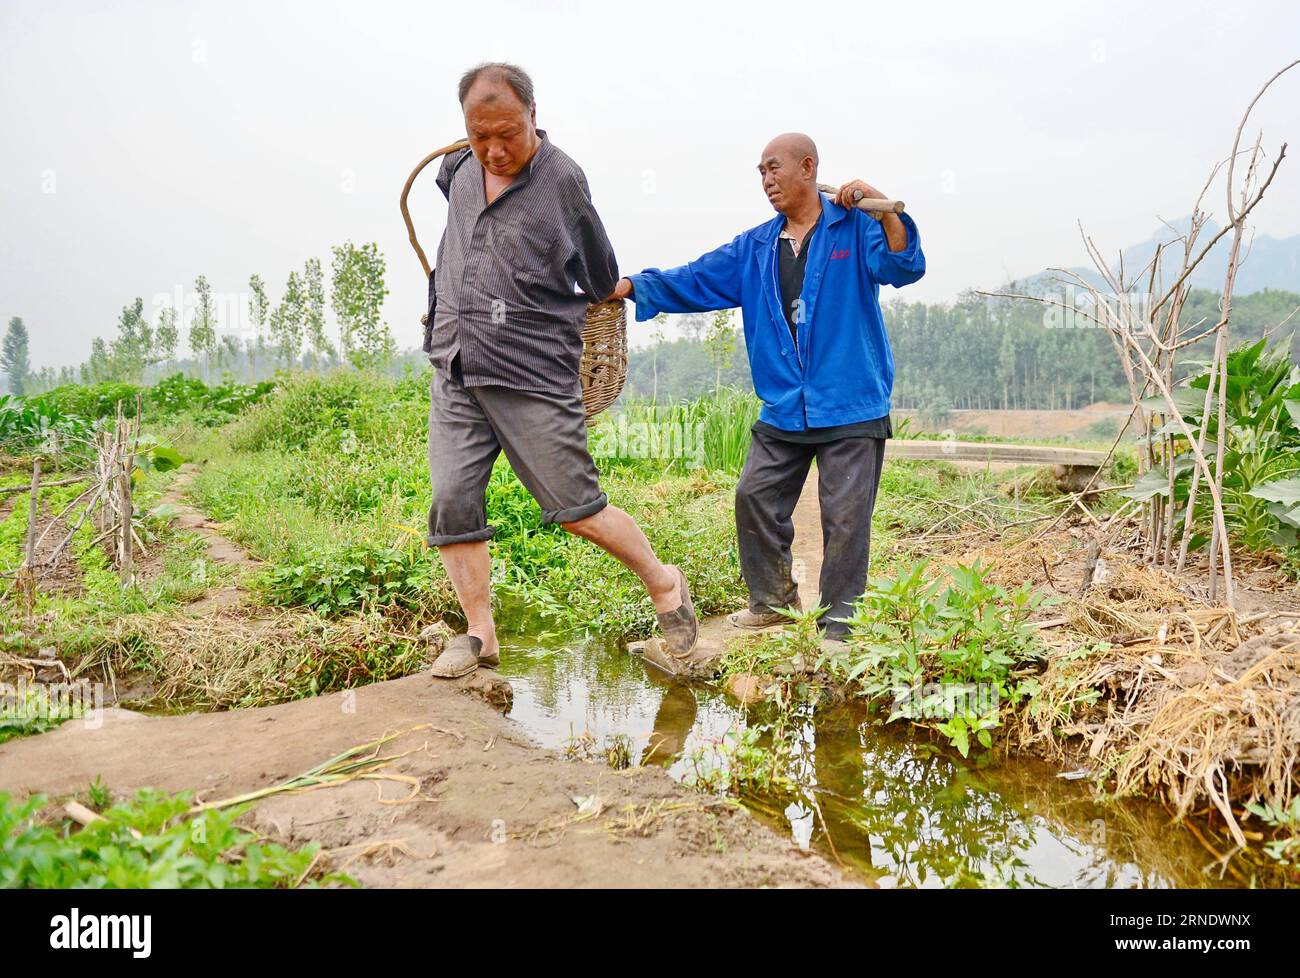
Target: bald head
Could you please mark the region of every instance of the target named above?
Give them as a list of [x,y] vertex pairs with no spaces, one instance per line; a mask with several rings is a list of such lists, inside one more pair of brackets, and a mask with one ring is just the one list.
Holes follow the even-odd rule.
[[532,109],[535,103],[533,83],[530,77],[522,68],[506,62],[486,62],[469,69],[462,75],[458,87],[458,97],[463,108],[471,101],[494,101],[503,97],[508,98],[512,96],[526,109]]
[[819,159],[815,143],[807,134],[790,132],[778,135],[767,144],[762,154],[764,159],[774,156],[780,157],[796,166],[806,158],[811,159],[814,178]]
[[817,185],[818,156],[816,146],[811,138],[801,133],[784,133],[770,140],[764,149],[758,167],[764,191],[773,207],[791,219],[815,213],[820,207]]

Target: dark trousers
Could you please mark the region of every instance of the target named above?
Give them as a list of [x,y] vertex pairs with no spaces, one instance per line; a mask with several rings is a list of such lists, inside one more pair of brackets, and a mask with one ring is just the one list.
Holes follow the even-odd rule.
[[848,627],[835,619],[848,617],[857,598],[865,591],[868,571],[871,520],[883,462],[885,439],[858,437],[813,444],[780,441],[755,430],[736,492],[736,519],[741,570],[750,594],[749,610],[759,613],[793,605],[799,593],[792,575],[793,512],[815,457],[818,468],[818,486],[823,542],[823,559],[820,578],[820,604],[829,607],[820,620],[828,638],[844,638]]

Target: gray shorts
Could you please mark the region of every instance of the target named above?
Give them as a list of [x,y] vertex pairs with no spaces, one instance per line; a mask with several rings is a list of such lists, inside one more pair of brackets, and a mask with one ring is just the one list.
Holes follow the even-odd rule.
[[428,451],[433,500],[428,519],[428,544],[435,547],[490,539],[497,528],[486,523],[485,492],[495,460],[503,449],[517,477],[541,506],[544,523],[569,523],[594,515],[609,503],[599,487],[596,468],[588,449],[584,409],[577,380],[573,393],[567,395],[519,390],[497,386],[464,387],[456,362],[451,372],[435,370],[431,384]]

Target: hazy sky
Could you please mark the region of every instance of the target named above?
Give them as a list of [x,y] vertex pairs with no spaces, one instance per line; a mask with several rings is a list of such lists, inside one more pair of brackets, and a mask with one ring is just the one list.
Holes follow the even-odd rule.
[[[261,273],[277,299],[288,271],[344,240],[377,241],[389,261],[387,318],[401,346],[416,345],[425,284],[396,209],[401,184],[423,154],[464,134],[454,86],[463,69],[481,60],[516,60],[535,78],[540,126],[582,165],[625,272],[680,263],[771,217],[753,168],[765,140],[782,130],[805,130],[818,142],[826,182],[860,177],[906,202],[922,233],[930,271],[903,295],[934,302],[1052,265],[1083,263],[1075,221],[1080,218],[1108,252],[1149,237],[1158,219],[1185,215],[1213,163],[1226,155],[1243,108],[1267,77],[1300,54],[1300,6],[1295,3],[763,3],[400,2],[76,2],[0,0],[0,317],[22,316],[30,328],[35,365],[79,363],[96,335],[114,336],[118,313],[133,297],[175,293],[204,273],[220,295],[244,292],[250,272]],[[1277,84],[1251,117],[1271,155],[1287,139],[1300,157],[1300,67]],[[1259,213],[1258,232],[1284,236],[1300,232],[1300,159],[1288,159]],[[413,196],[417,226],[430,253],[446,213],[429,172]]]

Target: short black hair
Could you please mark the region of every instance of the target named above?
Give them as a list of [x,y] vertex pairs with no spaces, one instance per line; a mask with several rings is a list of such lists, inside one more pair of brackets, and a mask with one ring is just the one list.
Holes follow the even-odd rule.
[[501,62],[484,62],[466,71],[460,79],[458,89],[459,102],[463,106],[470,89],[482,76],[487,75],[490,80],[504,83],[510,88],[526,109],[531,109],[534,105],[534,91],[532,79],[523,69],[513,64]]

